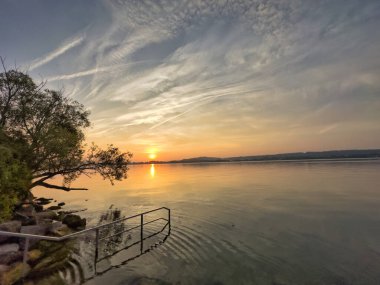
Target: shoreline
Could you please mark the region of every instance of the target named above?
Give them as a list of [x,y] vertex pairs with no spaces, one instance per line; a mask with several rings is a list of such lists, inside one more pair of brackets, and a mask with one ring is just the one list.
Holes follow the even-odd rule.
[[362,158],[310,158],[288,159],[272,159],[250,160],[235,160],[205,161],[180,161],[176,162],[168,161],[160,161],[138,162],[134,162],[130,163],[130,166],[136,165],[165,164],[211,164],[234,163],[269,163],[278,162],[282,163],[301,162],[346,162],[353,161],[351,162],[368,161],[380,161],[380,157],[364,157]]

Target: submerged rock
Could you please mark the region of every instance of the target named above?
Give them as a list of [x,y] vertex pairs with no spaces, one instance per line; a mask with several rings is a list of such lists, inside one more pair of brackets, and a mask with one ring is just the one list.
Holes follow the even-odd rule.
[[53,242],[48,242],[44,241],[39,244],[37,249],[43,253],[42,257],[34,267],[30,273],[31,277],[36,276],[46,275],[65,267],[70,258],[75,246],[75,241],[70,240],[63,243]]
[[40,205],[46,205],[52,202],[54,200],[50,198],[46,198],[40,197],[42,198],[35,199],[35,202],[39,204]]
[[139,277],[135,279],[131,282],[131,285],[171,285],[171,283],[169,283],[163,280],[155,278],[143,277]]
[[61,206],[51,206],[47,208],[49,209],[47,210],[54,210],[52,211],[59,210],[61,209]]
[[72,229],[84,229],[86,225],[86,220],[84,217],[83,220],[80,216],[72,214],[69,214],[64,217],[62,221],[64,225],[65,224]]
[[67,282],[63,280],[61,276],[57,273],[55,273],[55,274],[47,276],[41,279],[35,280],[31,280],[24,282],[24,285],[53,285],[51,284],[58,285],[67,285]]

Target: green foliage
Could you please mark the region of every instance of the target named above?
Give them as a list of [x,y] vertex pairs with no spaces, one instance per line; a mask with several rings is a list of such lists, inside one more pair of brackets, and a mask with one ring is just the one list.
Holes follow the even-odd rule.
[[26,198],[28,195],[27,189],[29,188],[31,180],[31,174],[27,167],[25,163],[21,162],[19,158],[17,153],[0,140],[0,222],[8,219],[12,217],[12,212],[16,204],[22,199]]
[[[7,71],[2,60],[4,71],[0,76],[0,129],[8,143],[17,154],[17,160],[23,165],[30,169],[32,176],[27,176],[30,180],[28,187],[30,189],[36,186],[41,186],[69,191],[82,189],[84,188],[71,188],[70,183],[82,174],[100,173],[106,179],[111,181],[125,179],[131,154],[121,152],[118,148],[110,145],[105,151],[93,145],[87,153],[84,148],[84,129],[90,126],[88,118],[89,112],[85,110],[84,106],[76,101],[63,95],[62,92],[46,89],[44,83],[37,85],[27,74],[14,70]],[[60,186],[50,184],[45,181],[58,175],[64,176],[64,185]],[[10,163],[4,163],[4,168],[10,167]]]

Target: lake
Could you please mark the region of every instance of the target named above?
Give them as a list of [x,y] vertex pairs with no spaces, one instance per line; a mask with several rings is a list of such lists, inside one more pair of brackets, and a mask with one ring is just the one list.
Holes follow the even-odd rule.
[[135,165],[131,166],[128,179],[111,186],[109,182],[97,177],[92,178],[82,177],[76,181],[75,185],[89,187],[89,191],[64,192],[47,189],[36,189],[33,193],[37,196],[51,197],[66,204],[65,210],[88,209],[80,214],[86,218],[89,226],[97,224],[100,216],[110,208],[122,210],[123,215],[128,216],[163,206],[171,209],[171,233],[164,242],[145,254],[123,265],[120,259],[108,262],[115,268],[88,280],[86,284],[266,284],[274,285],[319,284],[343,285],[354,284],[380,284],[380,160],[368,161],[320,161],[193,164],[177,164]]

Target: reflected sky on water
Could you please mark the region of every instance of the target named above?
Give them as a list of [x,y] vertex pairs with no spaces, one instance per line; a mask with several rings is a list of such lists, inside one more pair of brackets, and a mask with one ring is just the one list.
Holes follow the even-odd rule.
[[87,187],[91,190],[84,192],[63,192],[41,189],[34,191],[35,196],[52,197],[67,204],[64,210],[87,208],[82,214],[88,218],[89,224],[97,222],[98,215],[112,204],[123,211],[125,215],[131,215],[165,205],[172,209],[172,234],[162,246],[122,267],[94,279],[88,284],[103,284],[112,280],[113,284],[127,284],[139,278],[145,277],[175,284],[380,284],[380,177],[380,161],[314,162],[240,163],[220,164],[132,165],[128,179],[113,186],[98,177],[91,178],[82,177],[74,184]]

